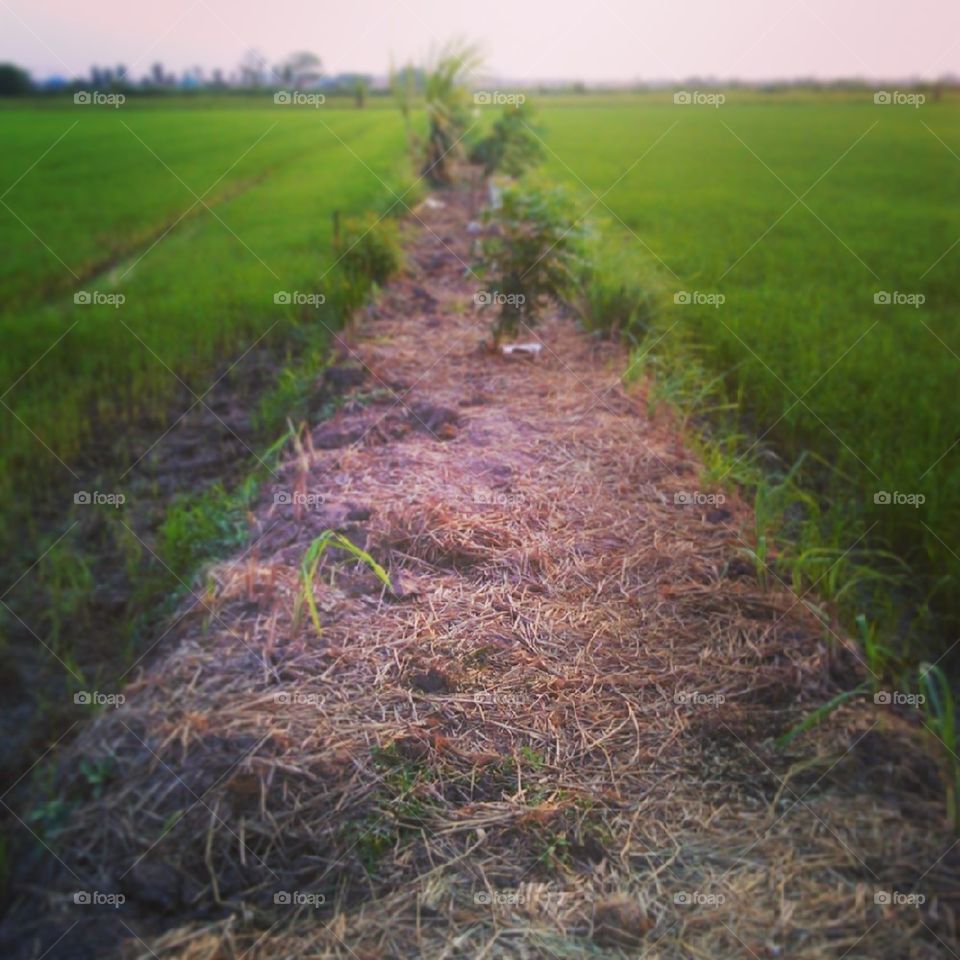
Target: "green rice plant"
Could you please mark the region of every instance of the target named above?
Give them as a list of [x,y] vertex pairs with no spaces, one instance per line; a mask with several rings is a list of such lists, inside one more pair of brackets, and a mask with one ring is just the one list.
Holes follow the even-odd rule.
[[924,702],[926,727],[936,736],[942,746],[944,763],[947,772],[945,777],[948,815],[955,830],[960,830],[960,809],[957,802],[960,797],[960,759],[957,755],[956,708],[953,691],[944,670],[935,664],[923,663],[919,669],[919,678],[926,698]]
[[497,346],[504,335],[514,336],[521,326],[534,327],[548,304],[566,296],[574,289],[580,255],[579,241],[581,234],[572,212],[568,195],[563,189],[524,184],[504,189],[500,206],[487,211],[486,217],[493,230],[482,242],[482,260],[478,265],[479,275],[488,280],[494,293],[487,296],[483,308],[494,305],[499,309],[493,329],[493,346]]
[[[322,294],[332,303],[335,297],[332,211],[338,208],[346,216],[384,207],[413,180],[399,116],[370,102],[365,110],[288,111],[279,119],[269,97],[269,117],[251,101],[241,109],[211,101],[202,115],[175,99],[153,107],[134,103],[125,114],[99,112],[76,124],[72,103],[51,101],[44,109],[12,111],[0,104],[7,148],[0,157],[0,179],[15,186],[6,201],[45,243],[38,243],[13,216],[0,217],[0,240],[7,255],[0,264],[0,387],[9,410],[0,408],[0,527],[9,513],[26,514],[23,497],[7,495],[25,482],[40,484],[42,494],[69,475],[58,459],[74,470],[106,436],[119,443],[145,429],[159,436],[179,407],[185,384],[201,397],[221,372],[254,346],[282,351],[303,327],[337,325],[336,311],[304,307],[292,293]],[[51,157],[22,178],[26,157],[37,157],[69,126],[71,131]],[[119,453],[125,466],[135,458]]]
[[88,616],[86,604],[94,585],[93,572],[89,561],[81,549],[71,541],[65,539],[58,542],[46,553],[38,569],[38,579],[47,601],[44,610],[44,621],[50,646],[62,659],[71,653],[61,645],[61,630],[65,622]]
[[108,756],[93,760],[86,758],[82,758],[79,765],[80,772],[94,800],[100,799],[105,787],[114,779],[116,771],[116,765],[114,757]]
[[882,680],[890,673],[889,668],[892,657],[891,650],[878,639],[877,625],[867,619],[866,615],[861,613],[856,616],[855,621],[861,646],[864,652],[867,667],[871,674],[870,684],[876,690]]
[[[960,142],[960,113],[955,102],[941,102],[925,126],[901,113],[875,126],[871,105],[855,94],[831,97],[805,93],[787,102],[772,96],[730,96],[721,117],[705,113],[673,118],[657,95],[598,98],[579,105],[572,98],[539,101],[550,147],[544,171],[611,216],[604,233],[643,273],[654,272],[665,295],[651,321],[658,352],[682,366],[694,346],[707,382],[719,376],[725,401],[740,403],[739,432],[752,433],[790,463],[806,451],[822,458],[805,466],[804,486],[817,492],[822,547],[844,550],[858,542],[858,562],[898,576],[908,566],[911,574],[884,598],[884,584],[858,582],[846,591],[859,609],[865,592],[898,650],[913,663],[951,647],[960,624],[960,560],[949,533],[960,528],[960,472],[956,468],[956,425],[960,417],[960,394],[953,387],[960,344],[955,240],[960,230],[960,209],[949,202],[957,163],[947,150],[929,151],[931,131],[948,145]],[[815,184],[807,202],[787,210],[791,194]],[[837,577],[863,577],[857,563],[843,562]],[[845,161],[817,179],[841,153]],[[915,499],[898,505],[895,490]]]
[[585,329],[621,338],[633,348],[637,348],[651,330],[660,309],[660,280],[650,271],[644,271],[630,251],[610,245],[606,240],[609,224],[591,224],[584,231],[584,254],[573,296],[573,304]]
[[314,581],[320,564],[328,549],[335,548],[343,550],[360,562],[366,565],[389,590],[393,590],[392,584],[388,575],[381,565],[366,551],[356,545],[344,535],[328,529],[312,541],[302,557],[300,567],[301,591],[297,598],[294,613],[294,624],[299,625],[302,612],[302,603],[306,604],[312,622],[318,636],[322,635],[322,628],[313,588]]
[[794,739],[801,734],[823,723],[834,711],[854,697],[864,694],[868,688],[865,683],[853,689],[843,691],[809,713],[797,724],[778,738],[775,742],[778,749],[783,749]]
[[231,551],[245,543],[248,535],[246,509],[253,496],[253,488],[244,488],[230,492],[218,483],[198,495],[181,496],[172,503],[158,531],[157,540],[159,558],[177,579],[184,580],[192,574],[201,563]]

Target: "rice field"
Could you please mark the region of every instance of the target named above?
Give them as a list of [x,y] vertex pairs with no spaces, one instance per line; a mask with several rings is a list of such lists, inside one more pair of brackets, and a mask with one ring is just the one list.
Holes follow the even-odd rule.
[[585,215],[603,220],[609,245],[630,252],[639,274],[655,278],[660,306],[651,339],[660,351],[681,340],[697,343],[708,370],[722,376],[727,396],[740,404],[745,433],[792,461],[806,450],[820,459],[815,492],[838,545],[889,549],[909,564],[916,594],[956,620],[960,514],[960,397],[956,389],[960,350],[957,267],[960,262],[960,103],[950,99],[919,105],[875,104],[871,95],[766,97],[732,93],[720,105],[675,104],[670,95],[547,102],[541,112],[551,176],[571,184]]
[[396,110],[316,108],[276,105],[267,97],[264,104],[127,104],[120,108],[66,105],[3,109],[0,116],[2,204],[0,210],[0,337],[5,345],[0,356],[0,487],[8,494],[25,481],[67,480],[91,435],[115,424],[165,418],[170,397],[184,385],[201,395],[213,377],[252,346],[304,324],[315,327],[334,322],[336,294],[333,214],[384,208],[411,183],[402,122]]

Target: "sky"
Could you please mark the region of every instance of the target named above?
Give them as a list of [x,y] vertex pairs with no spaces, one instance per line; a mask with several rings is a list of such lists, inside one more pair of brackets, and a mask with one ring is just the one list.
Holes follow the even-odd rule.
[[127,65],[129,75],[138,79],[157,60],[178,74],[195,66],[232,72],[248,49],[258,49],[272,65],[294,51],[307,49],[322,57],[325,72],[358,71],[384,75],[391,63],[422,62],[436,47],[452,37],[464,37],[481,45],[488,75],[523,80],[582,80],[586,82],[623,82],[708,77],[753,80],[804,77],[862,77],[866,79],[934,78],[960,71],[960,2],[953,0],[823,0],[591,0],[346,0],[285,0],[278,4],[231,0],[0,0],[0,60],[20,64],[37,76],[87,76],[91,65]]

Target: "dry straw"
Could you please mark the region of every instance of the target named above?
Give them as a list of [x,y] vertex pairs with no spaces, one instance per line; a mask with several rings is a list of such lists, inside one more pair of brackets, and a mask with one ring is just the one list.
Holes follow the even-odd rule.
[[[79,762],[110,762],[115,773],[100,798],[90,797],[56,841],[56,852],[90,889],[123,889],[124,955],[165,960],[422,957],[933,958],[953,944],[957,873],[937,779],[915,726],[860,699],[779,755],[770,741],[842,683],[853,683],[848,655],[831,654],[824,625],[787,589],[763,589],[736,558],[749,514],[735,497],[720,512],[675,495],[698,491],[698,465],[665,417],[648,419],[644,398],[621,389],[624,354],[556,317],[538,331],[545,347],[537,364],[513,364],[480,348],[489,319],[475,313],[467,200],[446,193],[443,206],[420,207],[410,233],[410,268],[366,312],[343,359],[370,372],[331,426],[318,427],[285,466],[284,489],[323,491],[323,505],[277,505],[268,489],[252,519],[252,548],[210,570],[203,596],[165,642],[165,651],[127,690],[127,705],[100,717],[63,756],[59,788],[73,796],[86,792]],[[327,550],[313,586],[322,632],[304,616],[294,627],[303,553],[326,528],[340,530],[390,572],[395,593],[348,555]],[[45,923],[75,921],[77,913],[51,896],[44,901]],[[902,901],[910,892],[927,897],[919,908]],[[61,894],[77,884],[64,873]]]

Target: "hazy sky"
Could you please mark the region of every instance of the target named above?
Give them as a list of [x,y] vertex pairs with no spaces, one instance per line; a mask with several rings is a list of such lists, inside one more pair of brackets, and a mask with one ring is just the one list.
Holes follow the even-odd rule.
[[458,34],[481,43],[490,74],[515,78],[563,78],[593,80],[626,80],[704,76],[758,78],[808,76],[933,77],[960,70],[960,2],[956,0],[711,0],[555,0],[283,0],[279,3],[255,3],[245,0],[0,0],[0,59],[21,63],[37,75],[86,75],[91,65],[126,64],[131,76],[140,77],[156,59],[177,72],[196,65],[233,71],[245,50],[255,47],[273,64],[294,50],[309,49],[322,56],[327,73],[353,69],[384,74],[392,55],[397,62],[423,58],[433,45]]

